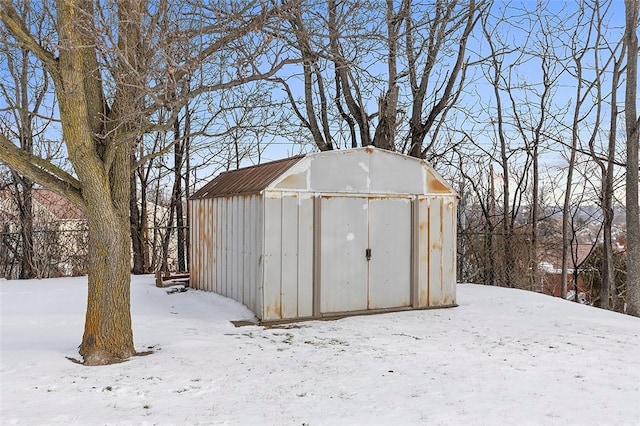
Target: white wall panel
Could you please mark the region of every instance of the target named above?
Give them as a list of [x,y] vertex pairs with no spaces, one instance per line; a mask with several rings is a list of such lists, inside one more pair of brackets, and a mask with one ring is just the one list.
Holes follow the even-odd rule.
[[367,225],[368,211],[368,203],[367,198],[349,197],[322,197],[321,202],[321,260],[320,309],[321,313],[332,313],[367,309],[367,264],[365,258],[365,251],[368,246],[368,229]]
[[282,319],[281,292],[281,284],[282,280],[281,271],[282,229],[282,205],[280,196],[271,194],[265,198],[265,218],[263,268],[264,268],[263,311],[263,319],[268,320]]
[[418,247],[417,283],[418,307],[423,308],[429,306],[429,255],[430,251],[429,242],[429,199],[425,196],[418,197],[418,227],[417,231]]
[[283,194],[281,201],[281,215],[282,221],[281,230],[282,234],[281,245],[281,308],[282,318],[294,318],[298,316],[298,282],[298,204],[296,194]]
[[442,268],[443,274],[443,283],[442,287],[443,291],[443,305],[451,305],[455,304],[456,288],[456,257],[457,253],[456,248],[456,199],[453,197],[447,197],[443,199],[443,214],[442,218],[443,228],[443,264]]
[[298,316],[303,317],[308,317],[313,315],[313,263],[314,259],[313,246],[313,229],[314,225],[313,210],[313,198],[308,194],[300,194],[298,202],[298,277],[297,281],[298,305]]
[[371,251],[371,259],[368,263],[369,271],[369,286],[368,309],[379,309],[399,307],[405,307],[410,305],[411,254],[411,200],[407,198],[385,198],[369,198],[369,247]]
[[443,257],[442,248],[442,203],[441,199],[435,198],[431,198],[429,206],[429,279],[428,283],[429,287],[429,306],[441,306],[443,303],[442,278],[442,261]]

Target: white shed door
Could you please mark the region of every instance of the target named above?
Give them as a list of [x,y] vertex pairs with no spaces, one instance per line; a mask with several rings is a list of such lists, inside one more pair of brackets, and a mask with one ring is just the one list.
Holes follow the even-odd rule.
[[378,199],[372,198],[369,202],[369,245],[371,256],[369,262],[369,309],[378,309],[410,306],[411,235],[411,203],[409,199],[403,198],[390,198]]
[[329,313],[410,306],[411,232],[411,204],[409,198],[322,197],[321,201],[320,306],[320,313]]
[[367,309],[367,263],[365,257],[365,252],[368,246],[367,224],[368,211],[368,198],[339,197],[323,197],[321,201],[321,251],[320,255],[321,271],[320,304],[321,313],[341,312]]

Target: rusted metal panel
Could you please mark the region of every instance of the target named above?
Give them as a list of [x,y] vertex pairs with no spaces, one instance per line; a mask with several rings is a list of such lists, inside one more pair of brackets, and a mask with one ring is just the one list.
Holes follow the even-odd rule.
[[229,195],[258,193],[264,189],[286,170],[296,163],[301,160],[305,156],[297,156],[280,160],[249,167],[242,168],[235,170],[224,172],[219,175],[192,195],[191,199],[204,198],[210,198]]
[[439,306],[443,305],[442,272],[443,248],[442,215],[442,200],[439,198],[431,198],[429,205],[429,275],[428,283],[429,289],[429,306]]
[[313,237],[314,227],[313,198],[311,194],[305,193],[300,193],[298,200],[298,276],[297,278],[298,314],[299,317],[308,317],[313,315],[313,270],[314,254]]
[[427,193],[432,194],[457,194],[448,183],[434,171],[431,167],[427,165],[426,167],[427,171]]
[[418,308],[425,308],[429,306],[429,198],[426,196],[419,196],[418,199],[418,261],[418,277],[417,281],[418,287]]
[[264,238],[263,269],[264,273],[263,306],[263,320],[271,320],[282,319],[281,292],[281,287],[282,277],[281,272],[282,226],[282,205],[280,196],[277,194],[271,194],[265,198],[264,222],[265,226]]
[[380,309],[409,306],[411,299],[410,291],[411,283],[411,200],[407,198],[370,198],[368,208],[369,242],[368,246],[370,258],[367,263],[369,268],[369,282],[368,309]]
[[454,197],[445,197],[443,201],[442,217],[443,241],[442,286],[443,295],[442,299],[443,305],[452,305],[455,303],[456,275],[456,201]]
[[261,254],[260,240],[261,200],[260,194],[249,197],[221,197],[210,199],[191,199],[191,238],[199,243],[191,245],[191,265],[194,288],[216,292],[244,303],[254,309],[257,307],[259,270],[260,266],[258,260]]
[[308,180],[309,176],[308,173],[309,172],[308,168],[300,170],[290,170],[285,173],[285,176],[282,176],[278,181],[273,183],[272,187],[276,189],[287,190],[308,190]]
[[298,316],[298,303],[297,299],[298,295],[298,231],[299,227],[298,220],[298,202],[296,194],[283,194],[281,200],[281,220],[282,218],[281,231],[282,235],[281,240],[281,310],[282,318],[294,318]]
[[364,197],[322,197],[321,202],[321,260],[320,309],[321,313],[328,313],[354,311],[367,309],[367,265],[365,257],[368,246],[368,200]]
[[210,273],[210,266],[212,259],[212,252],[215,247],[215,241],[209,231],[212,216],[209,203],[206,201],[194,201],[190,208],[191,220],[191,229],[190,229],[192,241],[199,241],[200,247],[191,245],[190,258],[191,285],[195,288],[203,290],[209,290],[212,280]]

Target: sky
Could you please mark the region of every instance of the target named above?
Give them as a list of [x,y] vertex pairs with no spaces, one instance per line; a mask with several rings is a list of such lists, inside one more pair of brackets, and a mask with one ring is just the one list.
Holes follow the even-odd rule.
[[[474,67],[467,75],[468,84],[465,91],[474,95],[461,98],[461,108],[468,110],[455,117],[450,113],[450,126],[466,130],[473,134],[477,144],[489,149],[496,143],[496,136],[489,123],[493,106],[491,87],[486,81],[481,67]],[[496,42],[500,38],[514,45],[524,44],[527,39],[521,28],[528,28],[533,18],[531,11],[540,3],[530,0],[511,2],[495,2],[489,22],[498,26],[495,35]],[[293,141],[282,137],[282,133],[300,127],[298,123],[284,128],[276,129],[266,138],[271,143],[263,149],[260,161],[274,160],[314,149],[309,133],[299,132],[300,138]],[[567,164],[563,151],[567,150],[556,142],[547,142],[548,146],[541,151],[543,168],[554,175]],[[548,19],[550,25],[572,25],[572,19],[564,19],[568,11],[576,11],[575,3],[550,0],[540,6],[547,12],[553,12]],[[575,95],[575,83],[565,72],[558,90],[554,93],[553,104],[557,106],[568,104]],[[529,58],[528,62],[521,66],[514,72],[523,84],[537,84],[541,80],[537,60]],[[202,155],[203,159],[194,159],[191,164],[196,166],[199,161],[204,161],[193,174],[198,178],[207,178],[220,171],[219,158],[209,158],[206,148]],[[479,30],[479,23],[469,42],[468,59],[472,61],[487,55],[487,44]],[[614,28],[620,28],[624,19],[624,3],[620,0],[613,0],[607,13],[607,19]],[[385,70],[384,61],[376,61],[369,57],[360,60],[368,73],[376,74]],[[365,93],[369,112],[375,112],[381,85],[371,93]],[[530,106],[535,116],[535,96],[521,96],[517,99],[521,104]],[[553,45],[560,46],[569,41],[559,31],[552,31]],[[55,125],[50,127],[46,139],[61,140],[59,129]],[[299,71],[299,66],[288,66],[279,75],[286,78]],[[217,140],[214,136],[197,140],[198,144],[218,146]],[[518,135],[509,130],[508,137],[514,147],[522,145]],[[532,45],[541,37],[542,30],[533,34],[529,40]],[[241,165],[251,165],[259,160],[254,156],[243,161]],[[401,92],[408,94],[407,78],[403,78]],[[613,29],[609,38],[616,41],[619,37],[619,31]],[[439,66],[453,59],[444,54],[439,61]],[[281,90],[274,89],[274,98],[282,100],[283,95]],[[213,94],[214,111],[218,106],[214,103],[224,98]],[[203,120],[209,117],[204,109],[198,112]],[[294,91],[301,95],[301,85],[293,84]],[[227,124],[221,123],[213,129],[223,131]],[[255,135],[250,134],[244,139],[255,143]],[[497,23],[504,13],[508,18],[503,22]],[[5,102],[0,95],[0,109],[4,108]],[[328,77],[333,74],[330,65],[326,71]],[[507,62],[515,59],[515,55],[507,55]],[[168,159],[166,163],[170,165],[172,160]],[[420,14],[420,6],[415,13]]]

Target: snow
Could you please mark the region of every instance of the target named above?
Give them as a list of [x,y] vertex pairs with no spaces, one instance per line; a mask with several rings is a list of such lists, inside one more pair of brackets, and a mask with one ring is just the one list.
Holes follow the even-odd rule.
[[237,328],[229,321],[251,319],[253,314],[241,305],[217,295],[193,290],[172,294],[155,287],[152,276],[132,278],[132,306],[134,335],[138,351],[153,349],[154,353],[111,366],[87,367],[70,362],[66,357],[77,357],[77,347],[82,335],[86,293],[86,278],[0,282],[1,329],[0,338],[0,420],[3,425],[191,425],[204,424],[253,425],[500,425],[561,425],[640,424],[640,320],[542,295],[517,290],[466,284],[457,286],[459,307],[353,317],[332,321],[309,321],[273,328],[252,325]]

